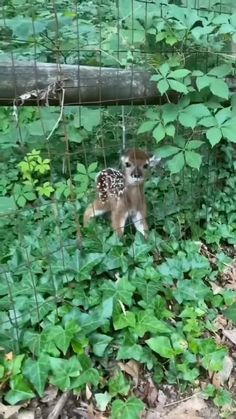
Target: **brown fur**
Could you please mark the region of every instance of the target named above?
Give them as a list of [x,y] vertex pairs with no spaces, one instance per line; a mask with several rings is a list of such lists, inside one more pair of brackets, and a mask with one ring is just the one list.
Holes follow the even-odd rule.
[[[146,217],[147,215],[146,203],[144,193],[144,187],[145,173],[146,169],[145,165],[149,165],[149,155],[142,150],[136,149],[126,151],[122,157],[123,172],[125,177],[125,189],[123,194],[118,198],[110,198],[103,204],[98,198],[90,205],[89,205],[84,214],[84,226],[86,226],[90,219],[95,216],[105,213],[111,213],[112,228],[120,236],[122,236],[124,232],[125,223],[128,217],[131,217],[136,229],[142,232],[142,234],[146,235],[148,228]],[[128,163],[130,167],[124,165]]]

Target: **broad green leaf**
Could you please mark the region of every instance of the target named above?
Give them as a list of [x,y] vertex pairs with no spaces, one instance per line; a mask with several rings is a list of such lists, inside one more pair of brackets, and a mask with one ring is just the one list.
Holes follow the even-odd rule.
[[232,72],[232,65],[230,64],[224,64],[214,68],[208,72],[208,75],[217,76],[215,77],[223,78]]
[[38,360],[33,360],[29,358],[24,363],[22,372],[28,379],[33,385],[40,397],[42,397],[44,393],[45,386],[48,378],[49,366],[49,357],[46,355],[41,355]]
[[112,398],[110,394],[107,392],[103,392],[105,393],[97,393],[96,392],[95,397],[97,408],[101,411],[105,411]]
[[111,419],[140,419],[141,415],[141,413],[144,409],[144,403],[140,400],[134,397],[130,397],[125,401],[119,400],[115,400],[112,404],[112,406]]
[[123,329],[127,327],[135,327],[136,322],[134,313],[129,311],[125,313],[121,313],[115,317],[113,322],[114,326],[114,329],[117,330]]
[[182,111],[179,115],[179,121],[181,124],[183,126],[189,128],[187,127],[194,129],[197,123],[197,119],[192,115],[190,113]]
[[217,372],[221,370],[222,370],[223,366],[224,359],[227,354],[227,350],[224,348],[223,348],[207,354],[202,358],[202,364],[206,370],[213,372]]
[[175,136],[175,126],[172,124],[170,124],[166,126],[165,129],[166,135],[173,137]]
[[190,105],[186,108],[187,112],[192,114],[194,117],[198,119],[201,118],[208,116],[210,116],[210,112],[206,105],[200,103],[198,104],[194,104]]
[[11,212],[12,211],[16,211],[17,207],[15,202],[14,197],[7,197],[4,196],[0,197],[0,213],[2,214],[6,214]]
[[169,77],[170,77],[174,79],[184,78],[191,73],[191,71],[186,69],[176,69],[178,70],[171,71],[168,76]]
[[143,337],[146,332],[149,332],[155,334],[164,334],[162,333],[170,334],[172,330],[172,329],[169,325],[169,324],[156,318],[156,317],[151,311],[147,310],[145,311],[139,311],[137,314],[137,324],[135,328],[135,332],[139,335],[137,336]]
[[211,78],[206,75],[198,77],[196,79],[196,84],[199,91],[200,91],[206,87],[210,86],[211,80]]
[[154,139],[155,137],[156,142],[159,143],[165,136],[165,130],[162,124],[160,124],[153,130],[153,134],[152,132]]
[[226,82],[220,79],[215,79],[211,81],[210,85],[210,89],[213,94],[224,99],[228,99],[229,97],[229,90],[228,86]]
[[137,133],[140,134],[147,132],[152,131],[155,126],[156,126],[157,122],[158,121],[146,121],[144,122],[143,122],[139,128]]
[[212,146],[212,147],[218,143],[219,143],[222,137],[222,133],[220,128],[214,127],[213,127],[206,131],[206,136]]
[[156,151],[158,156],[162,158],[165,158],[171,156],[180,152],[180,148],[175,146],[168,145],[160,147]]
[[10,384],[11,390],[9,390],[6,394],[4,398],[9,404],[14,405],[20,402],[32,399],[35,395],[31,388],[27,382],[21,374],[15,376],[10,380]]
[[200,154],[190,150],[190,151],[185,150],[185,156],[186,162],[188,165],[189,166],[196,169],[199,169],[201,165],[202,160],[202,156]]
[[161,95],[162,95],[167,92],[169,88],[169,84],[166,79],[164,79],[160,80],[157,84],[157,87]]
[[187,88],[184,84],[172,79],[168,79],[169,84],[171,89],[180,93],[188,94],[186,93],[188,93],[188,89]]
[[179,153],[175,155],[172,159],[168,161],[168,166],[171,172],[172,173],[176,173],[180,172],[183,168],[185,163],[184,157],[184,153],[183,152],[179,152]]
[[191,150],[200,148],[203,143],[204,145],[204,142],[200,140],[191,140],[193,141],[189,141],[186,145],[185,149],[187,150]]
[[236,302],[231,305],[225,310],[224,311],[224,315],[235,324],[236,324]]
[[164,336],[159,336],[151,338],[147,340],[146,341],[147,345],[155,352],[159,354],[161,356],[165,358],[173,358],[174,354],[174,352],[170,342],[170,340],[168,337]]
[[115,396],[119,394],[122,395],[126,396],[128,393],[130,389],[130,386],[124,376],[122,372],[118,372],[114,377],[109,380],[108,385],[109,389],[109,393],[111,396]]
[[168,64],[169,63],[166,63],[162,64],[159,68],[159,72],[161,73],[164,78],[165,78],[170,70],[170,68]]
[[82,388],[87,384],[88,384],[96,386],[98,385],[100,379],[99,372],[94,368],[90,368],[82,372],[78,377],[74,378],[71,378],[71,382],[70,387],[72,389],[78,389]]
[[93,351],[96,356],[101,357],[103,356],[106,349],[109,344],[113,339],[112,337],[107,335],[98,333],[94,333],[89,337],[89,341],[92,343]]
[[234,143],[236,143],[236,131],[235,126],[225,125],[226,126],[222,126],[222,131],[223,137],[228,139],[230,141]]

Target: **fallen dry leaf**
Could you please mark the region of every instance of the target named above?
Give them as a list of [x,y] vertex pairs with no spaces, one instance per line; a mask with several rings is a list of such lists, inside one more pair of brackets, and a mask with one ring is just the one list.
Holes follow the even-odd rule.
[[11,419],[9,418],[14,417],[13,415],[18,413],[18,412],[22,406],[23,405],[13,406],[7,406],[1,403],[0,404],[0,417],[3,417],[5,419]]
[[167,398],[167,397],[162,390],[159,390],[158,393],[158,401],[159,405],[164,406],[166,404]]
[[231,329],[233,330],[223,330],[224,337],[225,335],[230,341],[236,345],[236,329]]
[[195,395],[185,401],[180,402],[177,407],[171,410],[171,412],[164,416],[167,419],[204,419],[204,416],[200,413],[202,409],[207,409],[207,405],[205,401],[198,395]]
[[138,384],[139,374],[139,365],[136,361],[132,360],[128,361],[130,362],[124,363],[119,362],[118,364],[121,370],[125,372],[133,378],[134,384],[136,388]]
[[213,386],[214,384],[216,388],[218,388],[224,385],[225,382],[227,382],[231,374],[234,364],[232,358],[228,356],[225,356],[222,370],[217,373],[214,374],[212,380]]
[[90,389],[88,385],[86,385],[86,399],[89,400],[90,400],[92,396],[92,391],[91,393]]
[[39,400],[43,403],[49,403],[56,399],[58,392],[57,388],[51,385],[49,385],[45,391],[44,396]]
[[154,409],[149,409],[151,410],[146,411],[142,416],[143,419],[161,419],[161,414],[158,410]]
[[26,409],[24,409],[20,411],[18,415],[18,419],[34,419],[35,417],[34,411],[32,410]]
[[149,406],[156,406],[156,405],[158,402],[158,395],[159,393],[154,383],[150,377],[149,377],[147,381],[148,385],[148,389],[147,400]]

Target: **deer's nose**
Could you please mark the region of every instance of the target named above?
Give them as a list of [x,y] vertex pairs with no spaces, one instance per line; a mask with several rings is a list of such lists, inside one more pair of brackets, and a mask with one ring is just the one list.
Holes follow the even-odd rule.
[[143,174],[142,173],[141,169],[138,167],[137,167],[131,172],[131,176],[134,178],[141,178]]

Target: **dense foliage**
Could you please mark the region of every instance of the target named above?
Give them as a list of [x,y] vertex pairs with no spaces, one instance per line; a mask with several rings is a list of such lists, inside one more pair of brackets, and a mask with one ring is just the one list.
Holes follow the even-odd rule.
[[[98,409],[112,411],[112,417],[138,418],[145,404],[136,397],[133,383],[124,366],[133,359],[144,376],[151,376],[156,386],[163,383],[176,384],[182,390],[209,381],[209,376],[222,370],[228,351],[227,346],[220,343],[221,327],[218,319],[223,316],[236,324],[236,293],[232,286],[222,287],[223,270],[231,269],[236,241],[235,191],[236,95],[230,90],[226,79],[235,75],[234,42],[236,38],[236,16],[229,1],[177,1],[99,0],[83,1],[55,0],[51,2],[6,0],[0,25],[0,58],[10,60],[30,60],[128,68],[142,68],[153,71],[153,79],[167,103],[161,106],[145,107],[86,108],[66,107],[62,121],[48,141],[62,109],[22,107],[17,110],[10,107],[0,108],[0,164],[1,170],[0,227],[1,271],[0,294],[0,379],[5,401],[12,404],[43,395],[49,381],[63,391],[69,389],[82,394],[86,386],[91,389]],[[151,173],[146,186],[151,231],[148,240],[128,232],[123,242],[113,235],[106,221],[92,222],[86,230],[82,229],[83,247],[78,251],[75,240],[76,230],[85,206],[93,194],[93,185],[96,174],[105,164],[117,164],[125,125],[127,145],[145,146],[163,158],[163,166]],[[217,406],[234,409],[228,387],[216,388],[210,384],[205,389],[205,396],[213,398]],[[180,94],[177,104],[170,103],[170,91]]]

